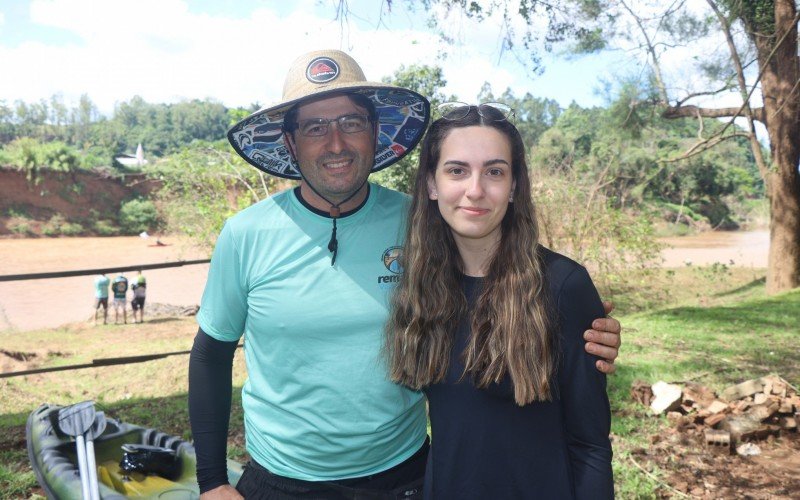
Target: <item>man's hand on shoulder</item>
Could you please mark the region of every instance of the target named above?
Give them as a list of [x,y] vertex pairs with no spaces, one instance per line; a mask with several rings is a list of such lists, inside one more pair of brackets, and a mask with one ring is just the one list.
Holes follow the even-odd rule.
[[[606,374],[612,374],[616,371],[616,367],[614,363],[619,353],[619,348],[621,344],[621,324],[616,319],[609,317],[595,319],[592,324],[592,329],[585,331],[584,338],[587,342],[585,348],[587,352],[602,358],[595,363],[598,370]],[[603,301],[603,306],[606,314],[610,314],[614,307],[612,302]]]
[[237,492],[235,488],[230,485],[223,485],[206,492],[201,495],[201,500],[239,500],[245,498]]

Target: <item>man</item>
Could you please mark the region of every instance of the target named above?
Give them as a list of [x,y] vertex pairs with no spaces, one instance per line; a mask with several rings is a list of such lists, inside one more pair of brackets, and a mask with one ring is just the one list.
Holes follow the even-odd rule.
[[[135,282],[131,287],[134,296],[131,302],[134,323],[138,322],[143,323],[144,307],[146,295],[146,279],[140,270],[138,270],[138,274]],[[139,319],[137,322],[137,313],[138,312]]]
[[110,281],[108,277],[103,273],[95,278],[94,283],[95,292],[94,313],[94,324],[97,325],[97,317],[99,308],[102,306],[103,310],[103,324],[107,324],[109,287]]
[[[227,221],[217,241],[198,318],[199,328],[190,360],[189,410],[198,462],[197,473],[203,498],[419,498],[428,447],[424,396],[388,381],[380,353],[389,295],[402,270],[396,262],[401,250],[407,196],[366,182],[369,174],[393,164],[418,144],[430,116],[427,99],[409,90],[367,81],[356,61],[340,51],[319,51],[297,58],[286,79],[282,102],[258,111],[233,127],[227,134],[235,150],[254,166],[273,175],[300,180],[299,186],[249,207]],[[227,484],[225,457],[231,394],[231,365],[238,340],[244,333],[248,378],[242,392],[247,450],[252,459],[235,489]],[[601,371],[612,372],[619,342],[619,323],[612,319],[600,319],[588,336],[595,342],[586,347],[610,361],[598,361]]]
[[119,314],[121,309],[124,323],[127,324],[127,315],[126,296],[128,288],[128,280],[121,272],[114,280],[112,284],[114,312],[115,316],[115,324],[118,324]]

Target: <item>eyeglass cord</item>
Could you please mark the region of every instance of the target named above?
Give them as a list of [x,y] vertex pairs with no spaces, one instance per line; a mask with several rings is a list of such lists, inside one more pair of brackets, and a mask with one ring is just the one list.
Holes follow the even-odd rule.
[[368,181],[366,178],[359,187],[353,193],[343,200],[335,204],[326,198],[320,193],[314,187],[302,174],[299,169],[297,169],[302,179],[314,193],[326,202],[330,204],[329,213],[332,219],[332,233],[327,248],[332,253],[331,262],[331,266],[334,266],[338,252],[337,225],[337,219],[341,214],[340,205],[348,201],[354,197]]

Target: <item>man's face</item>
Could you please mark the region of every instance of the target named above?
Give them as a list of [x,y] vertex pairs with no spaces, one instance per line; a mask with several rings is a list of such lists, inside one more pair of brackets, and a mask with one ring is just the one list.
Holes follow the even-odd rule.
[[[367,178],[374,163],[375,139],[375,126],[371,122],[364,131],[353,133],[346,133],[341,130],[338,122],[328,124],[328,130],[324,135],[311,137],[304,136],[300,129],[286,137],[294,151],[298,165],[305,179],[321,194],[330,201],[336,203],[349,197],[362,186]],[[305,120],[320,118],[328,120],[354,114],[367,115],[367,110],[356,105],[346,96],[342,95],[317,101],[303,105],[298,108],[297,123],[302,125]],[[311,190],[307,190],[301,185],[302,195],[309,203],[322,209],[328,210],[328,204],[318,198]],[[351,200],[357,204],[364,200],[361,196],[356,196]]]

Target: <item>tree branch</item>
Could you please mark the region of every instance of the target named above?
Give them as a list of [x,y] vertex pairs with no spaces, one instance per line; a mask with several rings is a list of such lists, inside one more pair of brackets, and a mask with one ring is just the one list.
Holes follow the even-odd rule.
[[[662,112],[662,116],[669,119],[690,117],[691,118],[699,116],[709,118],[722,118],[737,117],[741,115],[742,107],[711,108],[707,108],[690,105],[688,106],[669,106]],[[754,108],[750,110],[756,119],[763,121],[765,116],[763,108]]]
[[743,132],[737,132],[724,136],[717,134],[707,139],[702,140],[698,142],[678,157],[658,160],[659,163],[673,163],[687,159],[702,153],[714,147],[723,141],[737,137],[742,137],[749,138],[750,134]]
[[708,96],[713,96],[728,90],[732,87],[730,84],[726,84],[717,90],[703,92],[699,92],[691,93],[687,95],[681,100],[676,101],[675,108],[679,108],[687,101],[697,97]]
[[649,57],[661,100],[666,105],[669,101],[667,92],[662,75],[657,54],[654,46],[641,20],[624,1],[619,2],[622,6],[635,21],[645,40],[646,46],[646,51],[649,55]]

